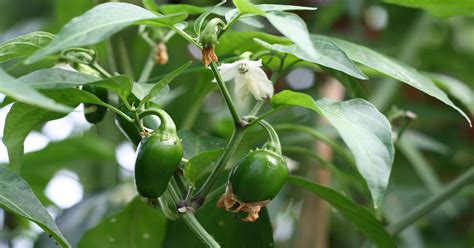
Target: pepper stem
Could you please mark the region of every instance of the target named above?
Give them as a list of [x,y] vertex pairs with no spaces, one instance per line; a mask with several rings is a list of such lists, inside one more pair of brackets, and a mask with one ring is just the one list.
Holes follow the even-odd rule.
[[265,145],[266,148],[277,153],[277,154],[282,155],[281,146],[280,140],[278,135],[274,128],[266,121],[262,119],[259,120],[257,117],[252,117],[247,116],[244,118],[248,121],[252,121],[257,120],[259,125],[264,128],[268,136],[268,141]]
[[166,134],[171,134],[176,135],[176,127],[174,122],[167,112],[162,109],[154,108],[150,109],[147,109],[140,113],[139,116],[140,120],[146,116],[151,115],[155,115],[159,117],[161,121],[160,125],[155,131]]

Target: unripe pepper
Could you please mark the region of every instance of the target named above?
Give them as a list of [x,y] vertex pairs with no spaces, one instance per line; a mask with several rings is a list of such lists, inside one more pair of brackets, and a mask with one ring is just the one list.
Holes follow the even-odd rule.
[[[107,111],[107,108],[103,106],[96,104],[94,104],[84,103],[84,115],[86,120],[90,123],[94,124],[99,122],[103,120]],[[86,91],[96,96],[103,102],[108,103],[108,93],[106,89],[95,86],[93,85],[87,84],[82,87],[82,91]]]
[[282,157],[280,143],[275,131],[268,123],[261,121],[259,123],[264,127],[269,135],[269,140],[264,147],[250,152],[236,164],[230,174],[225,194],[218,200],[217,207],[224,207],[226,210],[236,212],[247,212],[248,216],[241,220],[252,222],[258,219],[258,212],[265,206],[277,195],[288,177],[288,169],[285,159]]
[[[84,103],[84,114],[85,118],[88,122],[93,124],[98,123],[103,120],[107,111],[107,108],[103,106],[95,104]],[[87,84],[82,86],[82,90],[86,91],[98,97],[101,101],[105,103],[109,103],[108,94],[107,89],[99,87],[91,84]],[[90,75],[100,78],[100,73],[88,66],[83,64],[78,64],[75,66],[79,72]]]
[[160,109],[152,109],[144,112],[140,117],[144,117],[145,115],[154,114],[159,116],[161,121],[160,127],[152,132],[141,141],[137,149],[137,156],[135,164],[135,181],[138,193],[143,197],[150,199],[155,199],[164,193],[173,174],[181,161],[183,153],[181,142],[176,133],[175,124],[169,115],[164,111]]

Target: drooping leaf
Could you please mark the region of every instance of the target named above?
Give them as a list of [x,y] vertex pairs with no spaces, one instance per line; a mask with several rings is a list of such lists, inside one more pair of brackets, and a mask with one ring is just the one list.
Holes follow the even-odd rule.
[[37,89],[59,89],[70,88],[101,80],[100,78],[90,75],[86,74],[62,69],[52,68],[50,69],[41,69],[20,77],[19,80],[28,86]]
[[[23,154],[23,143],[29,133],[35,128],[48,121],[64,117],[67,113],[59,113],[46,110],[34,105],[30,105],[20,102],[16,102],[12,107],[8,113],[5,122],[3,141],[8,151],[9,161],[11,166],[16,167],[20,166]],[[71,89],[50,90],[47,95],[49,97],[66,105],[74,107],[81,103],[93,103],[106,106],[99,98],[92,94],[75,88],[69,88]]]
[[353,99],[342,102],[334,102],[325,99],[316,101],[323,114],[338,131],[344,141],[354,155],[357,167],[360,173],[367,183],[372,197],[375,208],[378,208],[382,202],[387,187],[394,158],[394,148],[391,134],[391,125],[384,115],[379,112],[371,103],[362,99]]
[[[339,39],[333,38],[337,45],[347,54],[350,59],[362,64],[409,85],[429,95],[434,97],[455,109],[468,120],[469,124],[471,124],[469,117],[449,99],[447,95],[441,90],[427,77],[423,75],[413,68],[409,66],[374,51],[366,47],[362,46]],[[316,40],[319,36],[313,36]]]
[[284,53],[292,54],[301,59],[307,61],[325,66],[345,73],[352,76],[363,80],[368,79],[366,75],[362,73],[352,61],[352,60],[348,58],[344,51],[343,51],[330,39],[325,37],[321,37],[315,38],[313,35],[312,40],[313,46],[317,53],[315,57],[313,57],[302,49],[295,45],[289,45],[289,46],[277,44],[269,44],[257,38],[256,41],[268,49]]
[[452,0],[448,1],[440,0],[384,0],[384,2],[414,8],[420,8],[425,10],[429,12],[433,15],[439,17],[448,17],[461,15],[470,16],[474,16],[474,3],[470,0]]
[[109,78],[104,79],[100,81],[94,82],[94,86],[95,85],[99,87],[105,88],[121,97],[125,98],[129,96],[132,92],[133,84],[134,86],[133,80],[130,75],[123,74],[125,75],[121,75]]
[[307,28],[306,24],[298,15],[287,12],[283,12],[273,11],[265,13],[265,16],[270,23],[281,33],[295,44],[301,49],[305,51],[310,57],[317,57],[317,52],[314,47]]
[[156,83],[150,88],[148,93],[141,100],[142,103],[145,103],[151,100],[166,86],[175,78],[180,75],[183,71],[189,67],[192,63],[193,62],[189,61],[171,72],[164,77]]
[[0,207],[10,212],[17,214],[30,220],[37,224],[46,232],[52,235],[53,238],[63,247],[71,247],[58,228],[55,222],[46,209],[37,198],[32,191],[27,182],[17,175],[3,166],[0,166]]
[[301,187],[311,192],[330,203],[333,207],[337,209],[339,213],[349,220],[354,226],[368,238],[374,242],[379,247],[389,248],[391,247],[395,248],[397,245],[393,238],[389,234],[381,223],[365,208],[356,204],[344,196],[333,190],[314,183],[306,179],[293,176],[289,176],[287,182],[296,186]]
[[437,86],[446,91],[450,95],[456,98],[460,101],[467,107],[471,114],[474,114],[474,91],[470,88],[464,83],[453,77],[442,74],[432,73],[428,73],[427,76],[431,78],[435,82]]
[[5,94],[10,97],[18,101],[38,106],[49,110],[66,113],[72,111],[72,109],[64,105],[57,103],[51,99],[45,96],[34,89],[24,84],[20,81],[12,77],[0,68],[0,92]]
[[101,4],[88,11],[82,15],[73,19],[63,27],[49,45],[40,50],[31,57],[27,59],[26,63],[31,63],[36,61],[47,55],[52,54],[66,48],[81,46],[91,45],[99,42],[130,25],[140,23],[162,25],[172,25],[184,20],[187,16],[184,12],[170,15],[165,15],[159,16],[147,10],[132,4],[115,2],[107,3]]
[[78,248],[100,247],[107,248],[127,248],[131,247],[150,248],[161,247],[166,231],[166,219],[159,209],[155,209],[149,206],[141,198],[137,197],[120,212],[104,220],[96,226],[88,231],[78,243]]
[[36,31],[31,33],[16,37],[1,44],[0,45],[0,63],[7,61],[11,59],[30,56],[36,52],[39,49],[49,44],[55,35],[46,32],[40,31]]
[[262,15],[265,13],[261,10],[249,0],[233,0],[233,2],[236,7],[240,13],[241,14],[253,14]]
[[217,162],[218,159],[222,153],[224,149],[213,149],[215,150],[210,150],[200,153],[193,157],[185,164],[184,169],[184,177],[189,180],[193,184],[195,184],[199,178],[206,174],[210,172],[213,167],[213,163]]
[[183,130],[178,132],[178,136],[182,139],[183,151],[183,158],[190,159],[198,154],[209,150],[213,150],[225,147],[225,142],[218,138],[210,136],[197,135],[190,131]]
[[[226,211],[221,208],[216,208],[217,197],[196,212],[196,216],[199,221],[209,233],[222,247],[229,248],[239,248],[243,247],[250,248],[265,248],[274,246],[272,231],[272,226],[266,208],[262,209],[259,215],[259,219],[255,222],[251,223],[247,222],[242,222],[237,216],[237,218],[231,213]],[[204,247],[202,241],[181,221],[169,221],[165,239],[162,248],[186,247]]]
[[309,95],[285,90],[273,96],[272,101],[272,105],[274,108],[282,106],[299,106],[307,108],[317,112],[327,118],[331,125],[335,127],[346,144],[354,155],[357,168],[367,184],[371,194],[375,208],[379,207],[383,199],[384,194],[387,187],[394,157],[394,149],[391,134],[391,128],[390,124],[384,115],[379,112],[371,103],[362,99],[354,99],[342,102],[333,102],[325,99],[314,102]]
[[194,29],[195,33],[199,36],[201,31],[202,26],[206,18],[217,8],[222,5],[227,1],[225,0],[223,0],[214,6],[210,8],[207,10],[197,18],[194,24]]

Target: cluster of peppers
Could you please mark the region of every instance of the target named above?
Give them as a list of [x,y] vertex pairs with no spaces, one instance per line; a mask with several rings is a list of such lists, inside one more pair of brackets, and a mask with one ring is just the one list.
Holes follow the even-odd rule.
[[[183,149],[180,139],[177,134],[175,125],[172,119],[165,111],[149,101],[142,112],[137,115],[126,108],[123,103],[117,108],[137,122],[131,122],[118,115],[115,122],[124,135],[137,146],[135,169],[135,182],[138,194],[152,202],[156,202],[157,198],[161,197],[166,190],[171,179],[182,161]],[[249,214],[241,220],[253,222],[258,219],[259,210],[267,205],[278,193],[282,187],[288,175],[288,169],[285,161],[282,156],[279,138],[275,131],[266,121],[257,121],[265,130],[268,135],[268,142],[261,148],[251,151],[236,164],[230,172],[225,193],[221,196],[217,203],[217,207],[224,207],[227,211],[238,212],[244,212]],[[107,111],[105,107],[95,104],[84,104],[84,114],[87,121],[94,124],[103,120]],[[106,89],[89,84],[82,86],[83,90],[95,95],[103,102],[108,103],[108,93]],[[98,76],[96,70],[80,64],[75,66],[78,71],[88,74]],[[137,124],[140,123],[141,131]]]

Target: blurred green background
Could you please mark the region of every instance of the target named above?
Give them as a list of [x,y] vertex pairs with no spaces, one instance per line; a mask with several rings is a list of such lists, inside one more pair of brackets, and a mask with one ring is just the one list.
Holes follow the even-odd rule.
[[[133,169],[134,149],[114,127],[113,114],[109,112],[106,120],[97,126],[88,126],[79,110],[60,121],[52,122],[38,129],[26,142],[27,154],[24,161],[22,175],[31,185],[34,191],[59,219],[59,226],[71,243],[75,245],[84,232],[103,218],[114,213],[133,197],[133,187],[128,184]],[[370,0],[309,0],[281,1],[253,1],[257,3],[289,4],[318,7],[317,12],[297,12],[307,23],[311,32],[339,37],[367,46],[406,63],[422,71],[446,75],[454,78],[447,87],[451,99],[472,116],[474,79],[474,18],[461,16],[445,18],[435,17],[424,11]],[[360,83],[372,102],[385,114],[396,108],[413,112],[418,116],[410,125],[397,147],[395,161],[383,213],[387,223],[396,220],[423,200],[441,190],[445,184],[474,165],[474,131],[457,112],[435,99],[403,84],[386,78],[366,68],[361,68],[371,79]],[[231,120],[213,85],[209,83],[211,75],[187,73],[172,84],[172,92],[159,101],[170,113],[180,129],[186,129],[198,134],[214,135],[224,140],[230,138]],[[400,247],[471,247],[474,243],[474,186],[471,186],[402,233],[398,239]],[[97,4],[97,0],[0,0],[0,43],[31,31],[40,30],[57,33],[64,24]],[[277,247],[294,247],[298,232],[298,224],[303,196],[289,187],[269,208],[275,230],[274,235]],[[0,211],[0,247],[31,247],[39,232],[23,220]],[[277,90],[288,88],[303,91],[319,98],[319,87],[326,77],[325,73],[306,71],[289,72],[278,81]],[[350,224],[335,212],[331,212],[329,247],[360,247],[362,237],[353,230]],[[118,46],[128,51],[132,73],[138,76],[149,52],[146,43],[136,35],[136,27],[127,29],[119,34],[123,44]],[[167,44],[170,60],[167,65],[156,67],[151,77],[162,75],[189,60],[198,60],[182,38],[174,37]],[[271,117],[273,123],[299,122],[314,125],[315,116],[301,109]],[[313,141],[307,137],[282,132],[283,143],[311,148]],[[248,135],[235,158],[262,142],[263,135],[256,130],[254,135]],[[307,157],[296,154],[287,154],[300,165],[295,172],[304,175],[311,161]],[[204,6],[215,5],[217,1],[196,0],[192,1],[156,1],[160,4],[183,3]],[[113,67],[105,53],[105,44],[98,44],[100,62],[107,68]],[[36,68],[21,67],[10,71],[13,75],[20,76]],[[52,247],[46,236],[36,241],[36,247]],[[0,163],[7,163],[6,151],[2,144],[0,148]],[[0,128],[2,128],[8,107],[0,110]],[[241,31],[255,31],[252,27],[240,24],[235,29]],[[140,5],[141,1],[128,1]],[[40,66],[52,66],[52,62]]]

